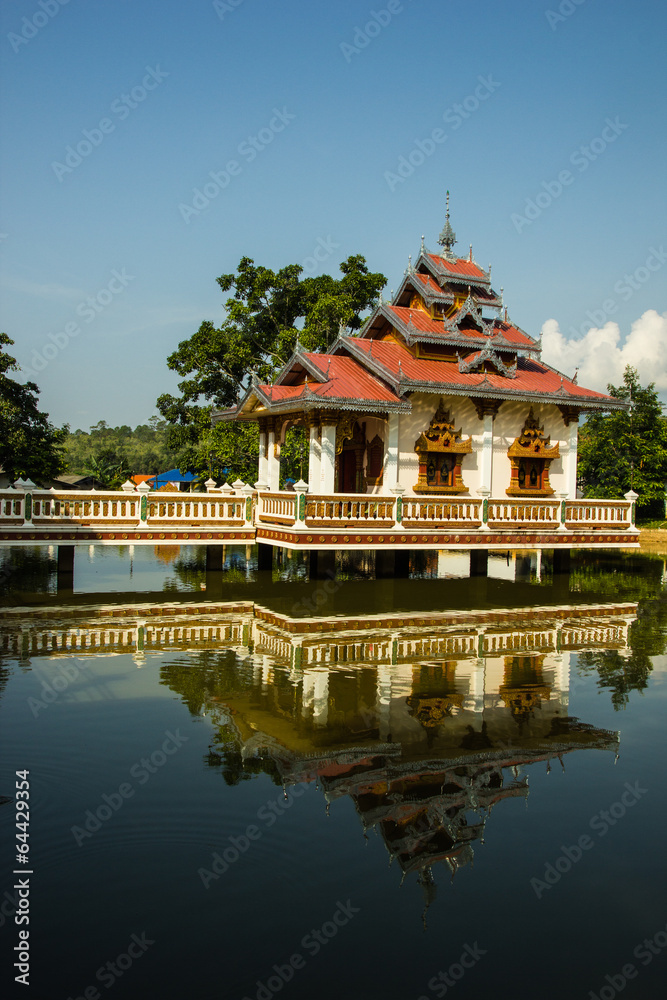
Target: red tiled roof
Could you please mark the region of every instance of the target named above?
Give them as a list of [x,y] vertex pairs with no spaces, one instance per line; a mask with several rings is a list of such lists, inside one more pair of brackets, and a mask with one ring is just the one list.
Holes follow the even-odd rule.
[[486,278],[485,272],[474,263],[465,259],[457,259],[452,261],[435,254],[428,254],[429,257],[441,268],[450,273],[466,276],[481,277]]
[[277,386],[263,385],[259,386],[261,393],[273,403],[291,400],[298,400],[309,394],[318,396],[324,399],[354,399],[362,401],[383,403],[399,401],[395,394],[354,359],[346,356],[306,353],[305,358],[328,376],[327,381],[320,383],[310,381],[308,385],[292,386],[281,385]]
[[429,288],[430,291],[442,294],[443,290],[442,289],[430,274],[417,272],[413,275]]
[[[451,295],[444,290],[440,286],[430,274],[419,272],[415,272],[414,276],[432,292],[442,295]],[[489,289],[473,285],[473,297],[487,301],[497,301],[497,296]]]
[[[411,325],[422,332],[441,337],[445,340],[452,338],[452,334],[445,330],[443,320],[439,318],[435,319],[423,311],[400,306],[388,306],[403,326]],[[495,321],[493,329],[496,334],[500,333],[505,341],[518,348],[535,348],[536,344],[534,340],[517,328],[507,323]],[[479,330],[472,328],[456,330],[455,336],[478,338],[485,337]],[[490,341],[494,338],[484,338]]]
[[416,358],[405,348],[393,341],[372,341],[360,338],[344,338],[344,342],[350,340],[382,365],[395,377],[399,377],[399,364],[402,378],[410,382],[442,384],[461,389],[464,393],[484,385],[491,393],[494,389],[505,392],[535,394],[558,397],[562,386],[563,394],[583,400],[595,400],[604,401],[610,398],[606,395],[580,386],[538,361],[526,358],[518,358],[516,377],[511,379],[493,372],[461,373],[456,362],[421,359]]

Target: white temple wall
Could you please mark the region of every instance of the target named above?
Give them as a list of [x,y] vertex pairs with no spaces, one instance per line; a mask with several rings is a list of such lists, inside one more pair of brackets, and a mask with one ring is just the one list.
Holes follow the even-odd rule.
[[[546,436],[551,437],[551,445],[559,444],[560,457],[552,461],[550,468],[550,483],[555,492],[566,491],[572,493],[573,470],[576,466],[576,437],[566,425],[556,404],[505,401],[501,405],[493,423],[492,465],[490,484],[492,498],[505,497],[511,476],[511,464],[507,451],[521,431],[531,408]],[[414,446],[421,433],[427,429],[438,407],[441,398],[439,394],[415,393],[411,397],[412,413],[400,415],[399,430],[399,481],[408,495],[413,495],[418,478],[418,457]],[[468,397],[442,396],[456,430],[460,428],[464,438],[472,437],[472,452],[463,456],[462,477],[468,493],[474,496],[482,484],[482,454],[484,442],[484,422],[480,420],[472,402]],[[571,441],[574,443],[574,463],[570,462]]]

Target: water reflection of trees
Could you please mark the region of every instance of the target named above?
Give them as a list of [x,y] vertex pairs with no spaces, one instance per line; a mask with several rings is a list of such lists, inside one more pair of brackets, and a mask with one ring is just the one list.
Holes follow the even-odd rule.
[[629,637],[630,652],[628,656],[617,650],[599,650],[584,652],[578,656],[578,673],[585,675],[598,674],[597,686],[604,690],[609,690],[612,703],[616,711],[626,708],[632,691],[642,692],[648,687],[650,675],[653,669],[652,658],[663,654],[667,647],[667,601],[661,598],[640,600],[638,610],[637,619],[631,626]]

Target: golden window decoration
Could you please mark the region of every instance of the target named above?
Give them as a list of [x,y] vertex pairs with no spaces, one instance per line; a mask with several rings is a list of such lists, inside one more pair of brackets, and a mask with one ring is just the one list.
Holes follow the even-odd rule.
[[520,435],[515,440],[508,450],[511,466],[511,474],[510,485],[506,492],[510,496],[546,496],[555,493],[549,482],[549,468],[552,461],[559,457],[559,445],[550,446],[550,437],[544,436],[544,427],[539,425],[531,407],[530,411]]
[[419,474],[417,483],[414,488],[416,493],[425,494],[453,494],[466,492],[466,487],[462,479],[461,465],[464,455],[472,452],[472,442],[470,437],[463,440],[461,430],[456,431],[449,412],[444,407],[443,399],[434,415],[427,431],[423,432],[415,443],[415,449],[419,457]]

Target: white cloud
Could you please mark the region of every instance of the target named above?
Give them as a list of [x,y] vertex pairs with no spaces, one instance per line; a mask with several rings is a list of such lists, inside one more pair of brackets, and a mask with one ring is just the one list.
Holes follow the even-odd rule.
[[642,385],[654,381],[657,391],[667,391],[667,313],[661,314],[654,310],[648,310],[632,324],[630,332],[623,342],[618,324],[609,320],[602,328],[592,328],[580,339],[568,339],[561,333],[557,320],[546,320],[541,331],[543,349],[542,360],[570,377],[578,367],[578,381],[582,386],[604,392],[609,384],[622,385],[624,369],[629,365],[637,370]]

